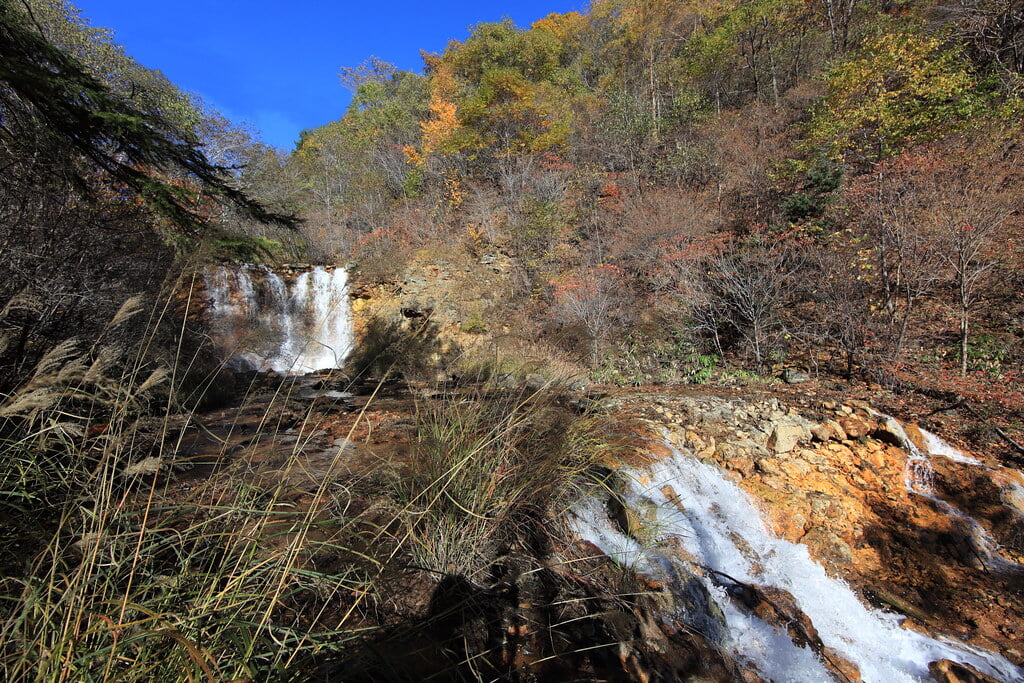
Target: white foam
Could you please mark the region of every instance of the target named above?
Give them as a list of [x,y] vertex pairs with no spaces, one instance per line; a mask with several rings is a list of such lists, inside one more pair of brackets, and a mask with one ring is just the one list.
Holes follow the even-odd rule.
[[[829,576],[822,567],[812,560],[806,548],[771,535],[760,513],[746,493],[713,466],[669,445],[674,457],[658,461],[644,469],[625,472],[633,478],[624,499],[634,510],[654,505],[655,519],[650,526],[651,545],[671,537],[695,558],[695,562],[748,583],[788,590],[819,632],[822,641],[859,667],[864,680],[882,683],[927,679],[929,662],[944,658],[965,662],[1001,680],[1019,680],[1024,673],[999,655],[899,628],[902,618],[866,607],[846,583]],[[714,594],[729,622],[735,655],[772,680],[832,680],[820,664],[808,669],[807,654],[799,654],[779,645],[779,637],[789,639],[763,622],[741,614],[721,592]],[[641,545],[617,531],[607,517],[598,515],[593,507],[583,509],[575,528],[586,538],[641,573],[658,572],[657,565]],[[681,510],[661,490],[670,485],[682,506]],[[784,673],[792,666],[793,675]]]
[[984,465],[981,461],[965,454],[963,452],[949,444],[939,436],[931,432],[924,429],[919,429],[925,440],[925,444],[929,454],[945,457],[951,460],[962,464],[977,465]]

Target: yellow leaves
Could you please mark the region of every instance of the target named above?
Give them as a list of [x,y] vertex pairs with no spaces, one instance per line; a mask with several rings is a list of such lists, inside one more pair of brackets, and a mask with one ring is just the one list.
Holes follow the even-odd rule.
[[562,14],[552,13],[532,24],[530,29],[544,30],[550,33],[562,43],[567,43],[576,41],[589,25],[587,18],[579,12],[573,11]]
[[425,157],[412,145],[407,145],[402,148],[403,155],[407,163],[418,168],[422,168],[425,165],[426,161]]
[[444,180],[445,186],[446,196],[450,205],[454,208],[459,208],[463,203],[465,199],[465,193],[457,176],[453,173],[449,174],[445,174]]
[[423,167],[430,156],[443,156],[459,151],[457,136],[463,127],[458,118],[458,109],[455,104],[444,99],[436,91],[432,94],[429,106],[431,117],[427,120],[420,123],[421,133],[420,150],[410,145],[403,147],[402,152],[408,164],[418,167]]
[[422,123],[421,127],[423,134],[423,152],[428,155],[440,147],[453,131],[459,127],[457,115],[457,108],[455,104],[444,100],[436,94],[431,97],[429,108],[433,118]]
[[823,141],[830,140],[836,151],[879,150],[886,155],[927,138],[937,128],[949,129],[970,118],[982,104],[981,96],[973,92],[974,80],[957,53],[947,50],[936,38],[899,32],[881,35],[865,45],[861,52],[833,68],[827,76],[828,95],[811,126],[813,137]]

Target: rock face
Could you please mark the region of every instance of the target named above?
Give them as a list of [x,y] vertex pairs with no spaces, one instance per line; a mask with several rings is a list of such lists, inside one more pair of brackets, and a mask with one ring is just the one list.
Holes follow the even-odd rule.
[[799,443],[807,441],[810,434],[809,430],[803,425],[792,421],[776,423],[767,441],[767,447],[777,454],[791,452]]
[[[909,615],[907,625],[936,634],[944,633],[1000,653],[1019,665],[1024,659],[1024,567],[1017,563],[1024,562],[1024,481],[1016,471],[983,464],[969,457],[927,456],[929,445],[922,431],[890,420],[863,404],[790,406],[775,398],[759,399],[707,395],[662,397],[635,408],[670,431],[690,451],[724,469],[760,504],[777,535],[805,546],[828,571],[857,587],[866,598]],[[907,489],[908,460],[933,472],[934,490]],[[987,680],[948,662],[939,680]],[[764,611],[766,602],[785,605],[785,597],[760,595],[751,609]],[[857,673],[847,669],[842,675],[855,681]],[[800,623],[799,615],[792,616],[786,623]]]
[[997,683],[996,679],[981,673],[969,665],[958,663],[945,659],[930,663],[929,672],[938,683]]

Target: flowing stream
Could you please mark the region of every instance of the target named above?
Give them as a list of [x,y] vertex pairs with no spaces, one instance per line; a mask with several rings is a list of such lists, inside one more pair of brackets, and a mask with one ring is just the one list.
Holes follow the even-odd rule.
[[[639,469],[624,469],[624,504],[643,517],[643,543],[624,533],[610,519],[604,501],[591,499],[576,507],[572,522],[576,532],[618,562],[672,587],[673,554],[685,557],[719,607],[726,622],[722,646],[730,649],[740,661],[771,681],[831,681],[833,677],[812,650],[795,646],[786,633],[735,606],[725,590],[709,580],[710,569],[745,583],[788,591],[816,628],[823,644],[858,666],[864,681],[882,683],[929,679],[928,663],[943,658],[966,663],[1003,681],[1021,680],[1024,672],[998,655],[957,642],[932,638],[900,627],[901,617],[866,607],[846,583],[829,576],[810,556],[806,548],[771,535],[759,511],[747,494],[714,466],[703,463],[687,451],[669,445],[673,455]],[[682,554],[664,549],[673,545],[682,548]],[[710,636],[700,624],[690,624]]]
[[204,275],[209,307],[209,321],[216,342],[227,358],[227,364],[237,370],[271,371],[298,374],[340,367],[353,345],[352,319],[348,301],[348,276],[344,268],[315,267],[292,277],[284,276],[263,266],[248,265],[235,268],[219,266],[208,269]]
[[1001,546],[977,520],[937,495],[934,484],[934,472],[929,456],[938,455],[962,464],[989,469],[981,462],[962,453],[933,433],[920,429],[927,451],[921,451],[908,434],[900,422],[891,416],[877,413],[878,417],[883,420],[888,430],[899,438],[902,447],[908,454],[905,475],[905,487],[908,492],[926,498],[939,510],[953,519],[969,546],[971,554],[988,570],[1010,571],[1018,568],[1017,564],[1006,559],[1000,554]]

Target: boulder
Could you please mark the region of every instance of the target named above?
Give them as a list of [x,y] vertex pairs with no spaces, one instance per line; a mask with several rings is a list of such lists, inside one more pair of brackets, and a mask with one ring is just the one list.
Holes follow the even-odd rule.
[[810,429],[813,439],[817,441],[824,442],[828,441],[833,438],[832,430],[825,424],[815,424]]
[[578,393],[586,392],[590,386],[586,379],[579,378],[574,380],[568,385],[568,389],[573,392]]
[[524,384],[526,388],[532,391],[540,391],[549,385],[548,379],[542,375],[535,373],[529,373],[524,379]]
[[788,384],[795,384],[809,382],[812,378],[808,373],[789,368],[786,368],[782,374],[782,379]]
[[767,447],[776,453],[784,453],[792,451],[800,442],[808,439],[808,430],[803,426],[797,423],[784,422],[786,423],[777,423],[774,427],[767,441]]
[[730,595],[746,608],[764,621],[787,632],[793,643],[799,647],[806,647],[817,653],[823,664],[842,681],[859,682],[861,678],[859,668],[836,651],[824,645],[812,621],[800,608],[792,594],[781,588],[738,583],[726,587]]
[[955,662],[947,659],[941,659],[928,664],[929,672],[937,683],[998,683],[997,679],[980,672],[969,665]]
[[838,419],[838,424],[846,435],[851,439],[857,439],[866,436],[872,431],[872,427],[866,421],[855,415],[847,415]]

